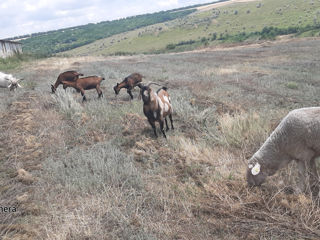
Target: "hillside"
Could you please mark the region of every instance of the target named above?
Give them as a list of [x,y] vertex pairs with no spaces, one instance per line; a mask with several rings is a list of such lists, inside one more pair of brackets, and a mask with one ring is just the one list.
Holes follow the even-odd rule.
[[17,37],[19,39],[24,39],[20,41],[23,45],[23,51],[29,53],[47,55],[64,51],[88,44],[96,40],[108,37],[113,35],[132,30],[157,23],[165,22],[168,21],[185,16],[195,11],[194,9],[188,9],[184,10],[173,10],[135,16],[129,17],[122,19],[103,22],[95,24],[87,24],[87,25],[47,32]]
[[[0,213],[0,239],[7,240],[17,239],[22,240],[46,239],[55,240],[98,240],[102,239],[155,240],[199,239],[204,240],[222,239],[231,240],[275,240],[320,239],[320,197],[308,194],[299,194],[296,162],[280,170],[260,187],[248,188],[245,181],[247,161],[261,145],[284,116],[292,109],[319,105],[320,99],[320,37],[269,42],[229,48],[211,49],[172,54],[97,57],[93,56],[65,58],[61,57],[44,59],[28,63],[11,71],[15,76],[24,77],[23,86],[14,93],[0,88],[0,197],[0,206],[17,206],[17,213]],[[174,111],[173,118],[174,129],[167,132],[167,141],[160,135],[155,139],[152,129],[143,113],[143,103],[138,98],[138,90],[134,90],[134,100],[130,101],[124,88],[115,96],[112,86],[133,72],[139,72],[145,76],[144,83],[152,81],[168,87]],[[76,70],[88,76],[97,74],[106,77],[101,86],[104,96],[100,101],[95,90],[86,90],[87,102],[81,103],[82,95],[71,89],[64,91],[60,85],[56,94],[51,94],[50,84],[54,83],[59,73],[71,69]]]
[[155,53],[175,51],[191,50],[196,48],[228,42],[254,41],[258,39],[274,39],[277,35],[288,34],[294,34],[294,36],[319,36],[320,10],[320,1],[283,0],[234,0],[221,3],[211,4],[195,8],[197,11],[191,14],[178,18],[174,20],[145,27],[112,36],[64,53],[67,55],[116,55],[140,53]]

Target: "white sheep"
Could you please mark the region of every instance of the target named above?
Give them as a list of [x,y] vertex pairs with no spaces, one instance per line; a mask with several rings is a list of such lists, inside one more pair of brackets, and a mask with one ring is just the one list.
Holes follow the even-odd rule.
[[320,156],[320,107],[310,107],[293,110],[285,117],[257,152],[253,155],[248,164],[247,175],[247,181],[249,186],[259,186],[265,181],[266,177],[274,174],[279,169],[287,165],[290,161],[295,160],[297,161],[299,172],[299,190],[303,191],[307,190],[307,181],[309,178],[310,187],[317,187],[318,181],[318,175],[316,167],[315,159]]

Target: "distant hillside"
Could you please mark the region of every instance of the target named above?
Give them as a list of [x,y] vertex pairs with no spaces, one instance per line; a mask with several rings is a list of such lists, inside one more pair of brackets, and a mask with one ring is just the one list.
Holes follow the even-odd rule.
[[311,0],[232,0],[224,3],[212,4],[207,4],[207,6],[195,7],[192,14],[183,14],[173,20],[139,28],[134,30],[110,36],[110,37],[96,41],[90,44],[62,53],[68,55],[116,55],[142,53],[155,53],[190,50],[200,47],[214,45],[224,42],[255,41],[261,39],[274,39],[277,35],[291,34],[294,36],[319,36],[320,28],[320,2]]
[[181,18],[197,10],[194,9],[189,9],[181,10],[177,9],[175,10],[165,11],[149,14],[134,16],[112,21],[107,21],[96,24],[89,24],[81,26],[69,28],[53,31],[22,36],[15,37],[21,39],[25,39],[20,41],[23,45],[23,51],[39,54],[52,54],[68,50],[88,44],[100,39],[102,39],[117,34],[140,28],[146,26],[154,24],[173,20],[174,19]]

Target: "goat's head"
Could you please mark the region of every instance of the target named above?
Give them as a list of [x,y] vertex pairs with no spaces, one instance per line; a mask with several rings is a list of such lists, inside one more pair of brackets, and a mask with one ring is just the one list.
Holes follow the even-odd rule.
[[150,101],[150,97],[152,90],[150,86],[153,84],[160,86],[162,86],[158,84],[153,82],[151,82],[146,85],[140,84],[142,83],[140,83],[136,85],[140,88],[140,92],[139,99],[141,95],[142,97],[142,99],[144,103],[148,103]]
[[7,78],[8,81],[10,81],[10,83],[8,87],[10,91],[13,91],[16,90],[18,87],[21,88],[23,87],[18,83],[22,80],[24,79],[19,79],[12,77],[11,78]]
[[148,103],[150,100],[150,95],[152,90],[149,85],[138,84],[139,85],[137,85],[140,89],[139,99],[142,95],[142,99],[144,103]]
[[119,84],[118,82],[116,86],[115,85],[113,89],[114,89],[116,95],[118,95],[120,90]]
[[266,169],[265,170],[256,159],[250,159],[247,170],[247,180],[248,186],[252,187],[253,186],[259,186],[263,183],[268,175]]
[[51,85],[51,89],[52,93],[55,93],[56,89],[54,85]]

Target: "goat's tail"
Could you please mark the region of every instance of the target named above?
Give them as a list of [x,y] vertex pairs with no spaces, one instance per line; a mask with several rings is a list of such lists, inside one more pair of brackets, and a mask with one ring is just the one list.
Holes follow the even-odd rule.
[[102,76],[102,80],[105,80],[104,76],[103,78]]
[[84,76],[84,74],[80,73],[78,73],[78,76]]

